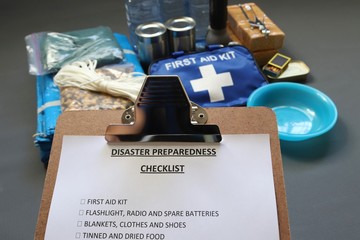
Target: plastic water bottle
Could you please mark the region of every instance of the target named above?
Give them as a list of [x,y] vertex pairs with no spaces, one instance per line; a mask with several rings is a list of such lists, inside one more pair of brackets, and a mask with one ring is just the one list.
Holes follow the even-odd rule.
[[160,4],[162,16],[162,21],[165,22],[170,19],[172,18],[176,18],[186,16],[188,13],[188,0],[160,0]]
[[209,0],[188,0],[188,15],[195,20],[196,24],[196,40],[199,41],[204,41],[205,39],[209,24]]
[[126,0],[125,3],[126,13],[129,32],[130,40],[131,44],[136,48],[137,38],[135,32],[136,27],[141,24],[145,23],[154,22],[162,22],[161,12],[160,7],[160,0]]

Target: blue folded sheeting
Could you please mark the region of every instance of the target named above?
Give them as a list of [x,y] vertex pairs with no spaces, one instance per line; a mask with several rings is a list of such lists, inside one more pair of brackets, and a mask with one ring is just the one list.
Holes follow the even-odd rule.
[[55,131],[56,121],[58,117],[61,113],[60,92],[58,87],[54,84],[53,79],[53,75],[45,75],[43,76],[37,76],[36,84],[37,98],[37,132],[35,135],[34,141],[35,145],[40,148],[41,158],[41,162],[47,163],[50,153],[53,136]]
[[[49,75],[37,76],[36,81],[37,105],[37,130],[35,135],[34,133],[34,142],[35,146],[39,147],[41,160],[45,164],[47,164],[49,159],[52,144],[53,136],[55,132],[56,122],[61,113],[60,91],[58,87],[54,84],[53,78],[55,74],[47,74]],[[115,38],[124,52],[124,63],[132,63],[134,66],[134,71],[137,72],[144,73],[144,72],[138,60],[133,48],[125,35],[114,33]]]

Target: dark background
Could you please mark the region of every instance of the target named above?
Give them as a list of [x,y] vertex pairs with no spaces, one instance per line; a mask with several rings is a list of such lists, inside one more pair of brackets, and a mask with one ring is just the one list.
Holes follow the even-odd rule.
[[[338,107],[339,119],[333,130],[321,137],[303,142],[281,142],[292,239],[360,239],[360,144],[359,111],[360,93],[359,64],[360,42],[359,19],[360,1],[351,0],[339,1],[290,1],[278,0],[268,1],[262,0],[255,3],[286,33],[285,44],[281,52],[292,57],[304,61],[311,69],[307,84],[317,88],[331,97]],[[28,74],[28,69],[24,38],[27,34],[43,31],[64,32],[103,25],[108,26],[115,32],[128,34],[123,0],[37,0],[33,1],[1,0],[0,7],[0,89],[1,125],[0,138],[0,240],[32,239],[36,224],[46,170],[41,162],[38,149],[34,147],[32,135],[36,132],[36,102],[35,77]],[[239,1],[229,1],[230,5]]]

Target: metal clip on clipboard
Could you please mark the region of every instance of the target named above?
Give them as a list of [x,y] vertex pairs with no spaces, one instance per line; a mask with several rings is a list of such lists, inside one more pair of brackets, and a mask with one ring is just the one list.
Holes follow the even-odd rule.
[[159,141],[176,142],[220,142],[222,139],[218,125],[200,125],[205,123],[207,118],[206,111],[199,106],[190,102],[186,93],[178,76],[147,76],[133,108],[125,111],[122,116],[123,124],[111,125],[108,126],[105,134],[105,138],[109,143],[126,141],[139,142]]

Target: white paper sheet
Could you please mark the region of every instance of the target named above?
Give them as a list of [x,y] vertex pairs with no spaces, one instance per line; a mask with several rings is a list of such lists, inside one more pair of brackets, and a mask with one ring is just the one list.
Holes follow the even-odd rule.
[[97,239],[144,239],[177,240],[192,239],[196,240],[279,239],[278,220],[271,160],[269,136],[265,134],[255,135],[223,135],[222,143],[135,143],[107,144],[103,136],[64,136],[59,166],[45,234],[46,240]]

